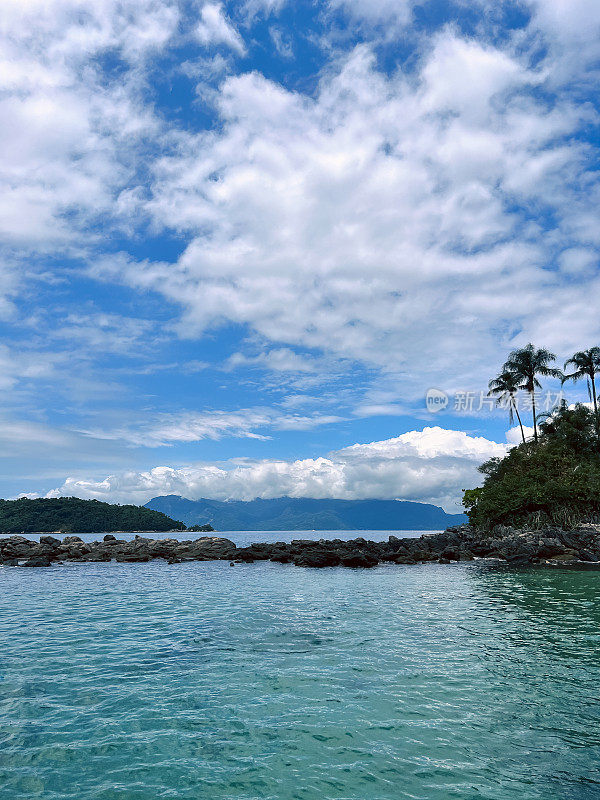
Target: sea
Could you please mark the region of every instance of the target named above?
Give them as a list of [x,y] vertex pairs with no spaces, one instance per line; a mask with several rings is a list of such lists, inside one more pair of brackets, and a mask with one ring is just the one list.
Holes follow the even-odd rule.
[[[382,565],[369,570],[340,568],[315,570],[268,562],[229,566],[229,562],[150,563],[98,563],[54,565],[48,568],[0,568],[0,800],[93,800],[377,800],[597,800],[600,796],[600,572],[504,567],[484,561],[454,564]],[[238,543],[299,538],[387,538],[390,532],[300,532],[222,533]]]

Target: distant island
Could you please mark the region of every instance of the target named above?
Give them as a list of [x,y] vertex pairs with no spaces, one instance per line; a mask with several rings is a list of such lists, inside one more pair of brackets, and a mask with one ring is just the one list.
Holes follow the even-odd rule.
[[60,532],[65,533],[93,533],[123,531],[158,532],[173,530],[185,530],[186,526],[183,522],[177,521],[158,511],[134,505],[117,505],[94,500],[82,500],[71,496],[52,499],[34,499],[0,500],[0,533],[9,533]]
[[449,514],[438,506],[417,502],[390,500],[351,500],[296,498],[284,497],[272,499],[257,499],[249,501],[222,501],[206,499],[192,500],[176,495],[154,497],[145,507],[182,520],[188,525],[211,524],[216,530],[230,531],[351,530],[439,530],[465,522],[467,518],[465,514]]

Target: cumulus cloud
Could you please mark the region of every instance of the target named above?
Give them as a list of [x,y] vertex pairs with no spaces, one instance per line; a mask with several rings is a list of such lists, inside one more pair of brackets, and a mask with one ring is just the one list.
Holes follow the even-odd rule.
[[97,481],[70,477],[58,488],[50,492],[49,496],[73,496],[142,503],[160,494],[178,494],[193,499],[204,497],[223,500],[265,498],[282,496],[351,499],[380,498],[414,499],[443,505],[447,508],[456,508],[462,488],[476,485],[481,478],[476,469],[478,464],[493,456],[501,456],[507,451],[504,446],[481,437],[473,437],[463,432],[443,429],[439,427],[427,427],[420,431],[412,431],[391,439],[348,447],[322,457],[292,461],[270,460],[234,462],[176,468],[161,466],[142,472],[126,472]]
[[[590,107],[572,100],[558,57],[530,65],[540,35],[563,53],[577,54],[582,36],[591,48],[597,13],[586,19],[584,0],[569,4],[530,0],[530,26],[501,47],[445,28],[423,39],[417,61],[390,74],[380,71],[373,48],[364,43],[325,67],[314,95],[295,92],[256,72],[228,76],[212,95],[220,119],[212,131],[183,130],[156,115],[139,90],[150,77],[146,59],[177,38],[183,7],[172,0],[103,0],[90,6],[81,0],[32,1],[7,4],[3,58],[0,70],[4,172],[0,174],[0,231],[12,244],[54,252],[82,239],[95,245],[94,222],[128,231],[150,219],[153,232],[174,233],[189,243],[175,263],[102,255],[88,260],[89,275],[159,292],[182,309],[178,335],[191,338],[225,322],[245,325],[273,346],[263,366],[294,370],[302,361],[293,348],[309,348],[402,375],[403,399],[418,399],[426,386],[442,384],[448,391],[486,383],[490,364],[502,362],[507,347],[533,338],[561,351],[580,346],[600,334],[596,319],[585,311],[600,292],[597,264],[600,241],[594,209],[600,201],[592,148],[578,134],[597,118]],[[202,5],[195,38],[243,53],[244,44],[219,2]],[[410,14],[411,3],[345,1],[345,9],[365,15]],[[131,66],[118,81],[107,81],[93,59],[114,49]],[[250,356],[235,354],[229,364],[248,365]],[[7,278],[5,314],[11,311]],[[538,219],[553,219],[548,231]]]
[[[3,4],[0,37],[0,101],[2,164],[0,171],[0,235],[4,241],[23,248],[47,251],[66,246],[85,231],[101,215],[114,216],[117,196],[131,177],[140,140],[157,133],[157,122],[135,89],[148,56],[164,47],[175,33],[179,18],[178,4],[169,0],[98,0],[92,4],[83,0],[11,0]],[[116,82],[108,82],[95,60],[109,52],[116,53],[129,67]]]
[[[520,426],[516,426],[506,431],[506,440],[509,445],[519,445],[522,441],[522,436]],[[531,439],[534,435],[534,429],[524,424],[523,431],[526,439]]]
[[202,44],[207,45],[224,45],[241,55],[245,55],[245,47],[242,38],[234,27],[226,18],[222,3],[207,3],[202,7],[201,14],[201,20],[196,29],[196,35]]
[[[590,110],[559,96],[551,106],[539,97],[545,74],[512,53],[444,31],[433,38],[415,74],[381,74],[369,46],[357,46],[339,70],[326,72],[314,99],[289,90],[254,72],[228,78],[222,83],[218,101],[222,132],[183,136],[178,153],[155,164],[152,195],[144,207],[158,225],[189,237],[189,244],[177,263],[139,262],[124,256],[101,260],[92,266],[95,275],[160,292],[183,308],[180,335],[193,336],[224,321],[247,325],[264,339],[288,347],[313,348],[412,376],[404,382],[406,396],[421,396],[424,386],[441,384],[451,390],[487,381],[490,363],[502,363],[507,346],[543,335],[543,343],[560,350],[598,335],[598,322],[586,312],[590,297],[600,297],[600,276],[581,270],[573,281],[572,258],[564,260],[570,276],[547,268],[564,249],[583,251],[597,259],[600,237],[584,208],[600,200],[597,182],[589,170],[589,148],[572,135],[594,117]],[[546,235],[530,219],[541,207],[556,223]]]

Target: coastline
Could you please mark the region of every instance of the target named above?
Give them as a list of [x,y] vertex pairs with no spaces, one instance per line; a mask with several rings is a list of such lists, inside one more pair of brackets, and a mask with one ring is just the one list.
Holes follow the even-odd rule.
[[15,535],[0,539],[0,564],[5,566],[48,567],[55,563],[116,562],[146,562],[160,558],[172,564],[190,561],[227,560],[233,565],[268,560],[284,564],[315,568],[342,566],[352,568],[371,568],[380,563],[400,564],[441,563],[445,564],[485,559],[494,560],[515,566],[567,566],[585,569],[600,569],[600,525],[587,525],[571,530],[548,528],[537,531],[500,526],[485,534],[465,524],[414,538],[391,536],[385,541],[374,541],[359,537],[351,540],[333,539],[295,539],[290,542],[257,542],[240,548],[230,539],[217,536],[204,536],[194,540],[154,539],[137,535],[130,541],[119,539],[113,534],[106,534],[102,541],[84,542],[79,536],[70,535],[60,539],[50,535],[42,535],[38,541]]

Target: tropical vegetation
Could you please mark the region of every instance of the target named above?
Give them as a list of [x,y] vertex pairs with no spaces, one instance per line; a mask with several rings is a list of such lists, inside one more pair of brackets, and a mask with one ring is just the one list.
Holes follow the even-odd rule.
[[60,533],[98,533],[122,531],[158,532],[172,530],[185,530],[186,526],[162,513],[138,506],[109,504],[95,500],[83,500],[74,497],[48,498],[35,499],[23,498],[15,500],[0,500],[0,533],[62,532]]
[[[595,379],[600,371],[600,347],[575,353],[564,365],[565,373],[553,366],[556,357],[550,351],[529,345],[510,354],[498,376],[489,382],[489,394],[508,405],[510,422],[516,412],[521,432],[521,443],[511,449],[504,458],[492,458],[479,468],[485,478],[481,487],[464,491],[463,502],[471,523],[482,529],[489,529],[498,524],[535,527],[552,524],[568,527],[585,522],[600,522],[600,421]],[[538,377],[558,378],[563,385],[568,381],[587,380],[591,404],[576,403],[569,406],[565,400],[549,412],[536,414],[535,392],[542,387]],[[517,395],[520,389],[530,394],[533,418],[533,437],[527,440],[518,410]]]

